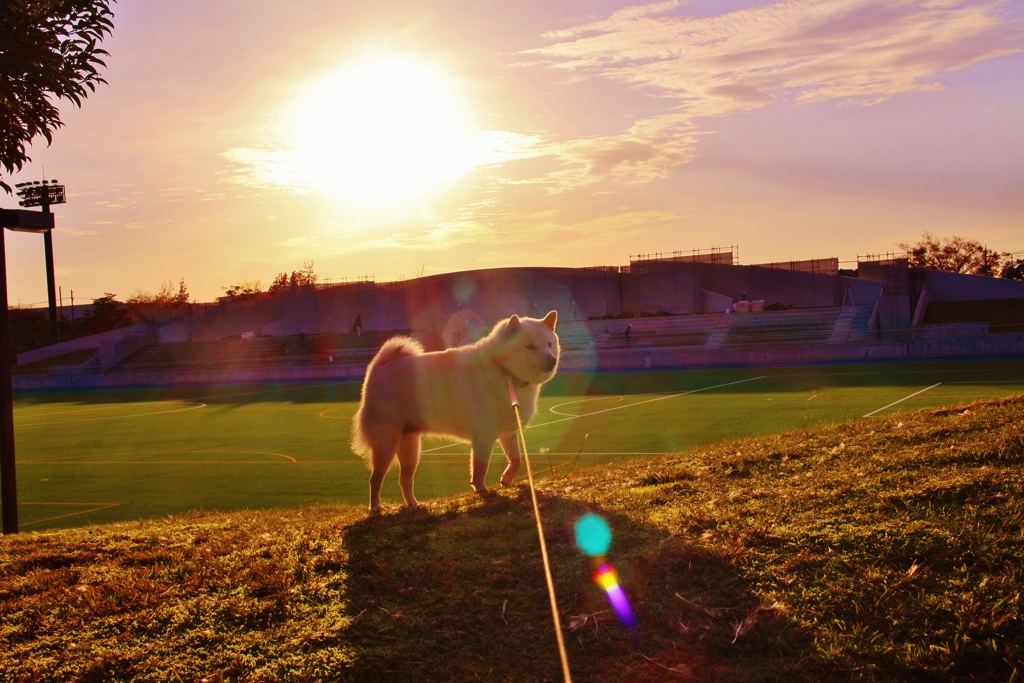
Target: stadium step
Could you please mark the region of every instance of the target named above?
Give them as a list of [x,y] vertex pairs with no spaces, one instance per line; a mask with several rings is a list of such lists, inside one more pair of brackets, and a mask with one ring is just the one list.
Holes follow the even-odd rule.
[[845,342],[852,328],[857,312],[856,307],[846,307],[842,312],[837,320],[827,343],[832,344],[840,344]]
[[719,322],[708,337],[704,345],[705,349],[720,349],[723,345],[731,327],[732,320],[727,316],[723,320]]

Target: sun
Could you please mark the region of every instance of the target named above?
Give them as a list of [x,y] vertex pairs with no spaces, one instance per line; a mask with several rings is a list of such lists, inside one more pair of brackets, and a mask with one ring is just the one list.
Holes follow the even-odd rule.
[[293,129],[299,151],[298,168],[306,185],[350,203],[372,206],[397,206],[428,195],[474,168],[478,154],[476,138],[454,84],[443,73],[424,63],[403,59],[378,59],[349,65],[312,85],[294,120]]

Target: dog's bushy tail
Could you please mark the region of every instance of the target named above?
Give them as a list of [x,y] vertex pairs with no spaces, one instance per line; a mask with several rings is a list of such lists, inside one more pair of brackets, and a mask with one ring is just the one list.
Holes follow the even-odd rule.
[[402,336],[397,336],[389,339],[385,342],[368,366],[363,386],[362,397],[359,408],[353,419],[352,440],[352,450],[367,459],[371,454],[371,444],[367,437],[366,411],[367,393],[367,387],[372,382],[373,370],[390,362],[400,357],[420,355],[424,353],[424,348],[420,342],[410,337]]
[[367,382],[373,368],[384,365],[398,357],[418,355],[424,353],[424,348],[420,342],[410,337],[402,336],[397,336],[389,339],[385,342],[368,366],[367,371]]

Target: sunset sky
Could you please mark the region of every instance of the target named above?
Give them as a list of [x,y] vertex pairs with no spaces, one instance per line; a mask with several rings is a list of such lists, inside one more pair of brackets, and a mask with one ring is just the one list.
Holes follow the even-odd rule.
[[[977,239],[1000,251],[1024,250],[1024,3],[963,0],[799,0],[777,4],[731,0],[633,4],[603,0],[378,0],[374,2],[234,0],[119,0],[104,85],[77,110],[68,106],[51,148],[40,141],[30,151],[33,160],[13,182],[55,177],[68,187],[68,204],[56,208],[55,248],[58,285],[82,304],[109,291],[123,297],[184,278],[195,299],[210,301],[241,279],[270,283],[278,272],[299,269],[309,259],[324,279],[371,276],[379,282],[421,274],[504,266],[626,265],[631,254],[737,245],[742,264],[892,251],[928,231]],[[46,301],[41,237],[7,232],[10,302],[28,304]],[[0,206],[14,208],[17,199],[3,195]]]

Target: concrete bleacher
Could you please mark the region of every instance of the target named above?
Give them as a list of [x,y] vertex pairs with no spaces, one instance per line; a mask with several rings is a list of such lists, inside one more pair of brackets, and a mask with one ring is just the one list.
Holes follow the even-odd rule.
[[858,342],[866,340],[873,306],[850,306],[845,308],[836,308],[772,311],[729,315],[729,326],[718,348],[741,348],[755,346],[830,344]]
[[[869,328],[873,305],[726,314],[705,314],[565,322],[558,325],[563,353],[588,352],[620,349],[682,347],[727,348],[828,343],[834,344],[861,343],[869,340]],[[627,325],[631,326],[631,341],[624,339]]]
[[219,341],[170,342],[145,346],[108,371],[117,373],[142,372],[192,371],[210,369],[229,369],[298,366],[335,363],[367,363],[387,338],[393,336],[392,332],[366,332],[361,335],[349,334],[299,335],[284,337],[261,337],[250,339],[231,338]]
[[[867,340],[872,306],[851,307],[841,308],[726,314],[706,314],[560,322],[558,327],[563,355],[591,355],[614,351],[690,347],[710,349],[829,343],[852,343]],[[385,340],[397,333],[369,330],[361,335],[349,334],[300,335],[283,337],[231,338],[218,341],[171,342],[147,345],[107,371],[114,373],[136,373],[293,367],[332,364],[367,364]],[[629,341],[624,337],[627,325],[631,328]]]
[[[811,309],[623,318],[582,321],[560,320],[558,327],[562,349],[562,367],[565,372],[729,364],[762,364],[980,354],[1012,354],[1024,351],[1024,336],[1002,335],[977,336],[987,330],[971,331],[972,337],[964,340],[960,328],[929,339],[886,342],[872,329],[874,305]],[[162,386],[185,384],[247,383],[361,379],[368,363],[386,340],[400,332],[366,331],[361,335],[348,333],[230,338],[220,340],[152,343],[124,347],[134,352],[109,364],[98,363],[98,358],[59,357],[60,364],[25,367],[15,378],[17,389],[37,389],[100,386]],[[418,337],[427,349],[438,348],[440,337],[422,332],[411,336]],[[624,331],[630,325],[631,339],[626,341]],[[74,362],[89,360],[78,367]]]
[[[558,326],[561,348],[565,352],[619,349],[623,348],[681,346],[702,346],[724,316],[720,314],[700,314],[698,315],[642,317],[636,318],[560,322]],[[625,339],[625,328],[631,326],[630,342]]]

